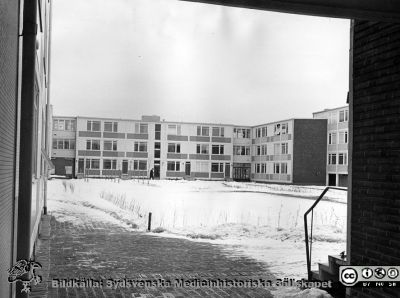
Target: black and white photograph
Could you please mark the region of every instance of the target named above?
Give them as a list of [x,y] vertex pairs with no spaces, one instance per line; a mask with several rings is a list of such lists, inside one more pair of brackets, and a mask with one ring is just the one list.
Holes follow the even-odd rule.
[[400,297],[400,4],[393,0],[344,1],[340,0],[0,0],[0,298],[144,297],[151,298],[221,297],[304,298]]

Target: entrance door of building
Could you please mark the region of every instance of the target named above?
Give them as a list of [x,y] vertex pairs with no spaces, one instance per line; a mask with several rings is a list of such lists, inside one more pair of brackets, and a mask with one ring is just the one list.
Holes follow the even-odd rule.
[[227,163],[225,165],[225,178],[230,178],[230,165],[231,164]]
[[185,167],[185,174],[186,176],[190,176],[191,172],[191,164],[190,162],[186,162]]
[[155,160],[154,163],[154,179],[159,179],[160,177],[160,162],[159,160]]
[[328,177],[328,186],[336,186],[336,174],[329,174]]
[[123,160],[122,165],[122,174],[126,175],[127,173],[128,175],[128,162],[127,160]]

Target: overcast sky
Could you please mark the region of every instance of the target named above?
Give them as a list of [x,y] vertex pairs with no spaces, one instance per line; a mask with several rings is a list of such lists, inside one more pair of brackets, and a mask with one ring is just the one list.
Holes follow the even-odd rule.
[[345,105],[348,88],[349,46],[349,20],[303,16],[167,0],[55,0],[53,8],[52,53],[51,78],[51,99],[55,115],[110,117],[138,119],[143,115],[155,114],[168,121],[208,122],[253,125],[295,117],[304,118],[312,117],[312,112]]

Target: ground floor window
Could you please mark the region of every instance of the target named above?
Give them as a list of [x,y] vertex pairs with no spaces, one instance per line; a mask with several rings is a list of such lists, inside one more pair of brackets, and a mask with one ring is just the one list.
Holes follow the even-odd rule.
[[86,168],[89,169],[99,169],[100,167],[100,160],[98,159],[86,159]]
[[180,162],[178,161],[168,161],[167,164],[167,171],[180,171]]
[[147,161],[145,160],[134,160],[134,170],[147,170]]
[[274,174],[287,174],[287,163],[274,163]]
[[113,170],[117,169],[117,160],[113,159],[114,160],[106,159],[103,162],[103,169],[106,170]]
[[223,167],[224,164],[222,163],[212,163],[211,166],[211,172],[216,172],[220,173],[224,172]]

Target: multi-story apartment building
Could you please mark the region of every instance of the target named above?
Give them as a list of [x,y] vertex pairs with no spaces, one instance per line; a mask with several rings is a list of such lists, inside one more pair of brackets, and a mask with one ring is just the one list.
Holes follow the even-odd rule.
[[290,120],[281,121],[257,126],[253,128],[253,150],[252,161],[253,169],[252,180],[263,182],[282,182],[298,184],[325,184],[326,144],[326,132],[327,128],[326,120],[318,119],[288,119]]
[[348,183],[348,142],[349,134],[348,132],[349,110],[348,106],[332,109],[326,109],[323,111],[313,113],[313,119],[328,119],[327,138],[327,156],[326,185],[333,186],[342,186],[347,187]]
[[52,154],[57,174],[65,175],[70,173],[75,177],[89,176],[96,177],[149,177],[149,173],[152,168],[155,178],[166,179],[191,178],[196,179],[222,179],[251,180],[263,182],[304,183],[325,184],[326,146],[326,120],[310,119],[295,119],[254,127],[225,124],[195,123],[160,121],[160,116],[143,116],[141,120],[113,119],[86,117],[53,117],[53,149]]

